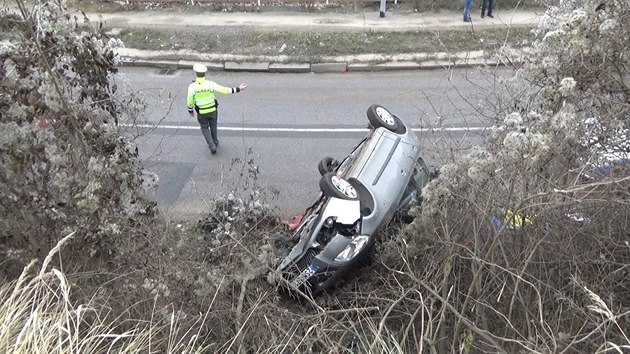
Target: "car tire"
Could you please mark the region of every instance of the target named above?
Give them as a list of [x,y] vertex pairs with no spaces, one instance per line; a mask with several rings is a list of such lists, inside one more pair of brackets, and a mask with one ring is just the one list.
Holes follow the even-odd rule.
[[322,176],[330,172],[334,172],[335,168],[338,166],[339,162],[335,159],[331,157],[325,157],[320,161],[318,165],[318,169],[320,173]]
[[352,200],[359,200],[358,190],[349,182],[343,178],[338,176],[333,172],[328,172],[322,176],[319,183],[321,191],[328,197],[332,197],[341,199]]
[[398,130],[399,124],[397,119],[393,114],[383,107],[377,104],[373,104],[368,108],[367,112],[367,116],[370,123],[375,129],[381,127],[383,127],[391,131],[395,132]]

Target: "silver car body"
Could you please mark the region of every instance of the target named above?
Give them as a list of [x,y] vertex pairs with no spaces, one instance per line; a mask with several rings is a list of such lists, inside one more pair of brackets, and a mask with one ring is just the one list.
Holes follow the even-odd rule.
[[420,178],[413,178],[422,185],[412,184],[418,189],[428,182],[428,171],[420,156],[420,141],[414,132],[395,116],[399,126],[394,132],[382,126],[371,130],[367,137],[344,159],[334,171],[335,175],[351,184],[357,190],[358,200],[350,200],[322,194],[318,200],[305,214],[293,236],[298,242],[280,264],[280,269],[288,289],[316,293],[331,286],[345,273],[354,267],[359,259],[368,253],[380,229],[389,222],[400,207],[400,203],[416,171]]
[[[410,129],[405,129],[405,133],[401,135],[383,128],[378,128],[372,132],[357,157],[356,161],[343,161],[338,171],[346,180],[357,179],[369,191],[374,201],[374,210],[368,215],[363,218],[363,233],[372,234],[384,223],[390,220],[397,208],[420,154],[420,143],[415,133]],[[348,167],[346,172],[345,168],[346,163]]]

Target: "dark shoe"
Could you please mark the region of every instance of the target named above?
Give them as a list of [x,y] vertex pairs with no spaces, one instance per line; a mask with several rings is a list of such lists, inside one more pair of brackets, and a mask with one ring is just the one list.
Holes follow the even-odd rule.
[[486,15],[491,18],[493,18],[495,17],[491,14]]
[[213,155],[216,154],[217,150],[215,149],[211,149],[211,152]]
[[481,13],[481,18],[484,18],[485,16],[485,14],[483,13]]
[[464,22],[471,22],[471,18],[469,17],[465,17],[464,20]]

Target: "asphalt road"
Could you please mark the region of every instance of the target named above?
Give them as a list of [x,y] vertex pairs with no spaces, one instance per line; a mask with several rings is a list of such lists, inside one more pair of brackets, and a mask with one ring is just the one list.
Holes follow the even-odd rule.
[[118,81],[121,88],[127,82],[130,90],[142,94],[148,105],[146,116],[122,122],[133,136],[148,169],[159,175],[159,187],[152,192],[162,209],[174,218],[195,217],[207,211],[207,202],[216,195],[236,190],[238,195],[248,199],[253,191],[261,191],[264,201],[278,209],[280,215],[288,217],[303,210],[319,193],[317,164],[324,155],[342,159],[367,133],[366,109],[373,103],[381,104],[414,127],[425,145],[425,158],[430,165],[440,165],[454,151],[466,148],[477,142],[488,122],[482,115],[492,116],[494,96],[498,77],[510,75],[507,71],[481,72],[474,68],[451,71],[428,71],[369,73],[311,74],[209,73],[208,78],[226,86],[236,86],[242,82],[249,84],[247,91],[229,96],[219,96],[219,136],[221,143],[217,155],[211,155],[199,130],[196,120],[189,117],[186,111],[186,88],[195,76],[189,71],[164,72],[158,69],[124,68]]

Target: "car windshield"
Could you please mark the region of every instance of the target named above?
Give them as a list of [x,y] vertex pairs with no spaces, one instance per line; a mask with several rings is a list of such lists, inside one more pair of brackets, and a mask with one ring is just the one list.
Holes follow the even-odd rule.
[[353,162],[359,154],[361,152],[362,148],[369,137],[369,136],[365,138],[362,141],[354,147],[352,151],[341,163],[338,169],[338,174],[344,176],[345,176],[345,172],[349,169]]

